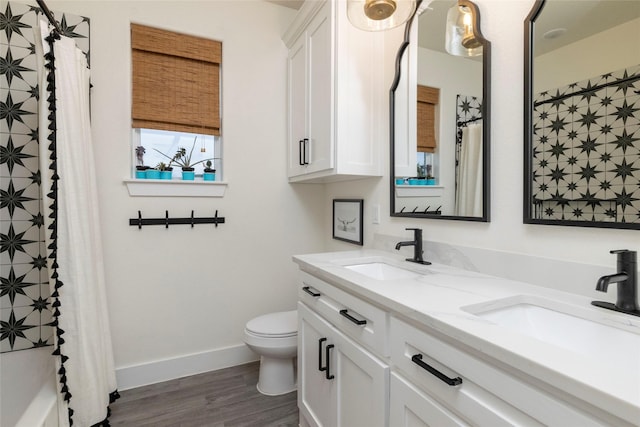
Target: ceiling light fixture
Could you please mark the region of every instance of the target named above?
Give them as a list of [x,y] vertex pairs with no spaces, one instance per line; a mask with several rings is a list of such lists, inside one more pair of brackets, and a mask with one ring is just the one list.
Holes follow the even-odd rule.
[[396,27],[405,23],[412,17],[416,7],[416,0],[347,0],[347,14],[350,21],[357,28],[367,31],[381,31]]
[[448,10],[447,14],[446,33],[445,48],[447,52],[453,55],[467,57],[482,55],[482,44],[476,36],[474,29],[475,21],[475,17],[473,9],[462,1],[458,1],[458,3]]

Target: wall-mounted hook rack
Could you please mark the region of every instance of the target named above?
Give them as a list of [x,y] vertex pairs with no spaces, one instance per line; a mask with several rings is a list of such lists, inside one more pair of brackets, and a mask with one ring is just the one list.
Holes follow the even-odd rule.
[[218,224],[225,223],[225,217],[218,217],[218,210],[215,211],[215,215],[212,217],[194,217],[194,212],[192,209],[190,217],[186,218],[170,218],[168,211],[166,209],[164,218],[143,218],[140,210],[138,213],[138,218],[129,218],[129,226],[137,226],[140,230],[142,226],[153,225],[163,225],[168,229],[169,225],[182,224],[190,224],[192,228],[196,224],[214,224],[216,228]]
[[[431,206],[429,205],[425,209],[421,209],[419,208],[421,207],[417,206],[409,213],[420,213],[424,214],[441,215],[442,211],[441,210],[442,206],[440,206],[436,209],[434,210],[430,210]],[[399,213],[405,213],[406,206],[401,209]]]

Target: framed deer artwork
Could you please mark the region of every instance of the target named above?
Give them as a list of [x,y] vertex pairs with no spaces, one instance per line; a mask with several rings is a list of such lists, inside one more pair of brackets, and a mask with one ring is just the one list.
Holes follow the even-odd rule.
[[363,245],[363,199],[333,199],[333,238],[336,239],[359,245]]

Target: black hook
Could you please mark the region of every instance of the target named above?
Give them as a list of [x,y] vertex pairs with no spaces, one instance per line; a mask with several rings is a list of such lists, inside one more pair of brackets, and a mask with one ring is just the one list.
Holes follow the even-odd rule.
[[142,227],[142,217],[141,212],[142,211],[138,210],[138,228],[141,229]]
[[166,210],[165,213],[165,228],[168,229],[169,227],[169,217],[168,210]]
[[195,211],[191,210],[191,228],[195,227],[194,226],[194,212]]
[[214,219],[214,223],[216,229],[218,226],[218,210],[216,210],[215,212]]

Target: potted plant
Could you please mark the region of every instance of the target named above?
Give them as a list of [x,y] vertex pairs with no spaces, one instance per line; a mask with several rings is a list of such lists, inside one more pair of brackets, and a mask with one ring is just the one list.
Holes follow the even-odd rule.
[[143,158],[146,151],[143,146],[138,146],[135,148],[136,162],[137,162],[135,176],[138,179],[143,179],[147,178],[146,170],[150,168],[144,165],[144,160]]
[[163,162],[160,162],[156,167],[160,172],[160,179],[163,179],[168,180],[172,179],[172,172],[173,168],[171,166],[170,167],[171,163],[170,161],[168,165]]
[[211,160],[207,160],[205,164],[203,179],[206,181],[215,181],[215,174],[216,170],[212,168],[212,164]]
[[156,168],[153,168],[149,167],[146,171],[146,178],[149,179],[160,179],[160,170]]
[[179,147],[174,156],[172,157],[169,156],[156,149],[155,150],[162,155],[170,160],[170,164],[174,163],[182,168],[182,180],[194,180],[195,176],[194,170],[194,166],[201,163],[205,162],[212,159],[205,159],[195,162],[191,161],[194,148],[197,140],[197,136],[196,136],[190,150],[187,155],[187,150],[183,147]]

